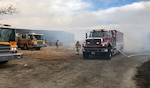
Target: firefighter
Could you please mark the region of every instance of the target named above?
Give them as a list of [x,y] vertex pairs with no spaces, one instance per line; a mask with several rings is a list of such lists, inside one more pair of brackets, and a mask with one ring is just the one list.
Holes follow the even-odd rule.
[[81,45],[78,40],[75,45],[77,53],[78,56],[80,51],[81,47]]
[[55,46],[56,44],[56,48],[59,48],[59,40],[57,40]]

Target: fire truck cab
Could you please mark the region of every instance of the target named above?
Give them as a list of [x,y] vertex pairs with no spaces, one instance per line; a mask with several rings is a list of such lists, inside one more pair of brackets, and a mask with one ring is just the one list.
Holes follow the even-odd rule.
[[14,28],[2,26],[2,25],[1,23],[0,32],[0,63],[7,63],[9,60],[22,58],[23,54],[22,53],[18,53],[17,49],[16,36],[16,30]]
[[19,48],[26,50],[34,48],[34,49],[39,50],[40,50],[41,47],[45,47],[46,46],[44,38],[44,34],[30,33],[20,34],[18,33],[17,43]]
[[85,44],[84,42],[83,46],[83,57],[85,58],[89,58],[90,55],[100,55],[105,54],[108,59],[110,59],[114,53],[115,53],[119,50],[122,50],[123,48],[123,33],[120,32],[116,30],[110,30],[101,29],[97,30],[93,30],[87,33],[86,34]]

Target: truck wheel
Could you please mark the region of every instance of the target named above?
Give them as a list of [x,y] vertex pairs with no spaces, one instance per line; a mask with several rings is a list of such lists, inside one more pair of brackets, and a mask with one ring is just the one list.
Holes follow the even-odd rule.
[[9,61],[2,61],[4,62],[0,62],[0,64],[5,64]]
[[111,50],[111,46],[109,49],[108,47],[108,52],[106,54],[106,59],[111,59],[112,55]]
[[88,59],[89,57],[89,53],[83,52],[83,57],[84,59]]
[[108,59],[111,59],[112,56],[110,52],[109,51],[106,55],[107,60]]
[[37,47],[34,49],[39,50],[40,50],[40,47]]
[[26,43],[23,48],[24,50],[28,50],[28,47]]

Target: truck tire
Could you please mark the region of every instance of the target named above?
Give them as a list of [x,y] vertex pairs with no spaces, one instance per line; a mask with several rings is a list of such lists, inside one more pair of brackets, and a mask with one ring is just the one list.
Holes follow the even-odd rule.
[[22,47],[19,49],[24,50],[24,48]]
[[28,50],[29,49],[26,43],[23,48],[24,50]]
[[0,64],[5,64],[9,61],[2,61],[4,62],[0,62]]
[[83,57],[84,59],[88,59],[89,57],[89,53],[85,52],[83,52]]
[[40,47],[37,47],[34,49],[39,50],[40,50]]
[[106,59],[111,59],[112,57],[111,46],[110,48],[109,46],[108,51],[106,54]]

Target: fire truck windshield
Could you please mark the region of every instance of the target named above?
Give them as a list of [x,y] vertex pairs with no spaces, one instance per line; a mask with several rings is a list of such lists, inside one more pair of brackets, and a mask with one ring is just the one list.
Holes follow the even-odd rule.
[[15,41],[16,37],[15,36],[15,30],[10,28],[0,28],[0,41],[3,42]]
[[93,31],[92,33],[91,31],[89,37],[107,37],[108,36],[108,32],[106,31]]
[[44,36],[42,35],[31,35],[31,39],[34,40],[44,40]]

